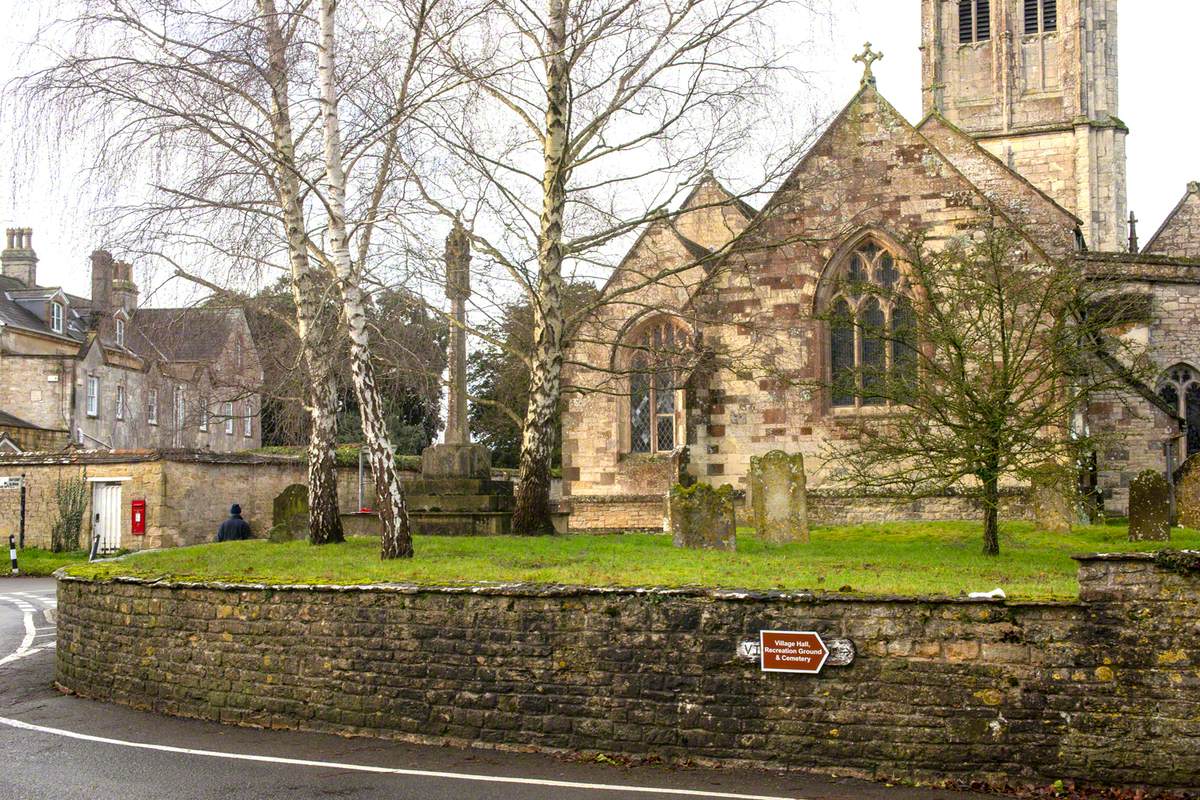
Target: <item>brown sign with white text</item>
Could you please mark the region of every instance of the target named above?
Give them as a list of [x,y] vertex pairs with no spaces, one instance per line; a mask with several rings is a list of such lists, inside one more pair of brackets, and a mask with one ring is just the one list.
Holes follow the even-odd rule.
[[760,631],[760,654],[762,671],[813,674],[819,673],[829,655],[829,650],[817,632],[777,631]]

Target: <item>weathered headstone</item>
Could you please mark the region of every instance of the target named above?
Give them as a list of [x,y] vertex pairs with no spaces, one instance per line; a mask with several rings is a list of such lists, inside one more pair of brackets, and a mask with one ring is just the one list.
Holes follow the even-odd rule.
[[752,457],[750,463],[750,486],[754,524],[759,534],[765,541],[773,543],[809,542],[807,510],[806,477],[802,454],[789,455],[776,449],[760,457]]
[[1040,530],[1052,533],[1069,534],[1079,515],[1076,487],[1071,472],[1056,464],[1046,464],[1037,471],[1032,478],[1031,497],[1035,522]]
[[308,535],[308,515],[309,505],[308,490],[305,485],[294,484],[285,488],[273,501],[272,526],[269,535],[270,541],[288,541],[306,539]]
[[675,486],[670,493],[670,515],[674,545],[681,548],[702,549],[736,550],[736,527],[732,487],[727,484],[717,489],[708,484],[698,483],[690,487]]
[[1169,512],[1169,485],[1165,476],[1156,470],[1146,470],[1135,477],[1130,483],[1129,506],[1129,540],[1134,541],[1168,541],[1170,537]]
[[1177,473],[1176,492],[1177,512],[1178,522],[1181,526],[1189,528],[1200,528],[1200,456],[1194,456],[1185,461]]

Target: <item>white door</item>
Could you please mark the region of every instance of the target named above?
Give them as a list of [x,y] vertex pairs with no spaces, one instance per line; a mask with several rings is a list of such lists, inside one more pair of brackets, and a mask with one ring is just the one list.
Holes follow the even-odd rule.
[[99,551],[104,552],[111,552],[120,548],[121,540],[121,483],[94,483],[92,503],[93,515],[93,535],[99,534]]

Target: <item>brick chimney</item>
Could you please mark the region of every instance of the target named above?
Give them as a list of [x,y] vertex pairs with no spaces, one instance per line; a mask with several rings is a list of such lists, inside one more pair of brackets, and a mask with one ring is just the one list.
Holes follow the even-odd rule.
[[32,228],[8,228],[6,232],[6,248],[0,255],[0,271],[5,276],[14,278],[20,281],[27,287],[31,288],[36,285],[36,265],[38,260],[32,246]]
[[131,316],[137,305],[138,289],[133,279],[132,266],[131,262],[121,261],[113,264],[113,276],[111,293],[112,310],[123,309]]

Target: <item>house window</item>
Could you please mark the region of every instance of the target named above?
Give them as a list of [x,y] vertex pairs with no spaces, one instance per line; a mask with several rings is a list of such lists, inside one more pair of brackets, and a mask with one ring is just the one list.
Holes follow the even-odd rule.
[[1159,396],[1177,409],[1178,415],[1186,420],[1186,437],[1181,457],[1187,458],[1200,452],[1200,372],[1187,365],[1178,365],[1166,371],[1159,383]]
[[235,433],[234,406],[233,402],[227,401],[224,405],[225,427],[225,433],[228,435],[232,435]]
[[125,347],[125,321],[118,317],[115,321],[115,333],[116,343],[118,347]]
[[987,41],[991,38],[990,13],[990,0],[960,0],[958,9],[959,17],[959,40],[962,44]]
[[251,437],[253,434],[253,405],[251,401],[245,401],[244,406],[243,433],[244,437]]
[[236,368],[240,370],[243,368],[244,362],[243,344],[240,338],[234,340],[234,356]]
[[158,425],[158,394],[157,389],[150,389],[148,393],[147,414],[147,422],[152,425]]
[[99,378],[94,376],[87,376],[86,411],[88,417],[97,417],[99,408]]
[[55,302],[50,303],[51,319],[51,327],[53,331],[60,334],[64,332],[64,307],[61,303]]
[[629,438],[631,451],[637,453],[670,452],[681,444],[677,422],[677,397],[681,362],[689,346],[690,337],[674,320],[663,317],[640,329],[629,345],[633,352],[629,360],[630,384]]
[[117,420],[123,420],[125,415],[126,395],[126,387],[122,384],[118,384],[116,388],[116,400],[115,415]]
[[1044,32],[1051,32],[1057,30],[1057,0],[1025,0],[1025,34],[1032,34]]
[[199,409],[199,430],[202,431],[207,432],[209,428],[209,422],[208,397],[201,397]]
[[833,294],[828,307],[829,330],[830,396],[833,407],[853,407],[881,405],[901,397],[905,387],[913,385],[917,374],[916,319],[912,304],[908,297],[906,280],[897,267],[895,256],[871,240],[856,249],[844,267],[835,274]]

